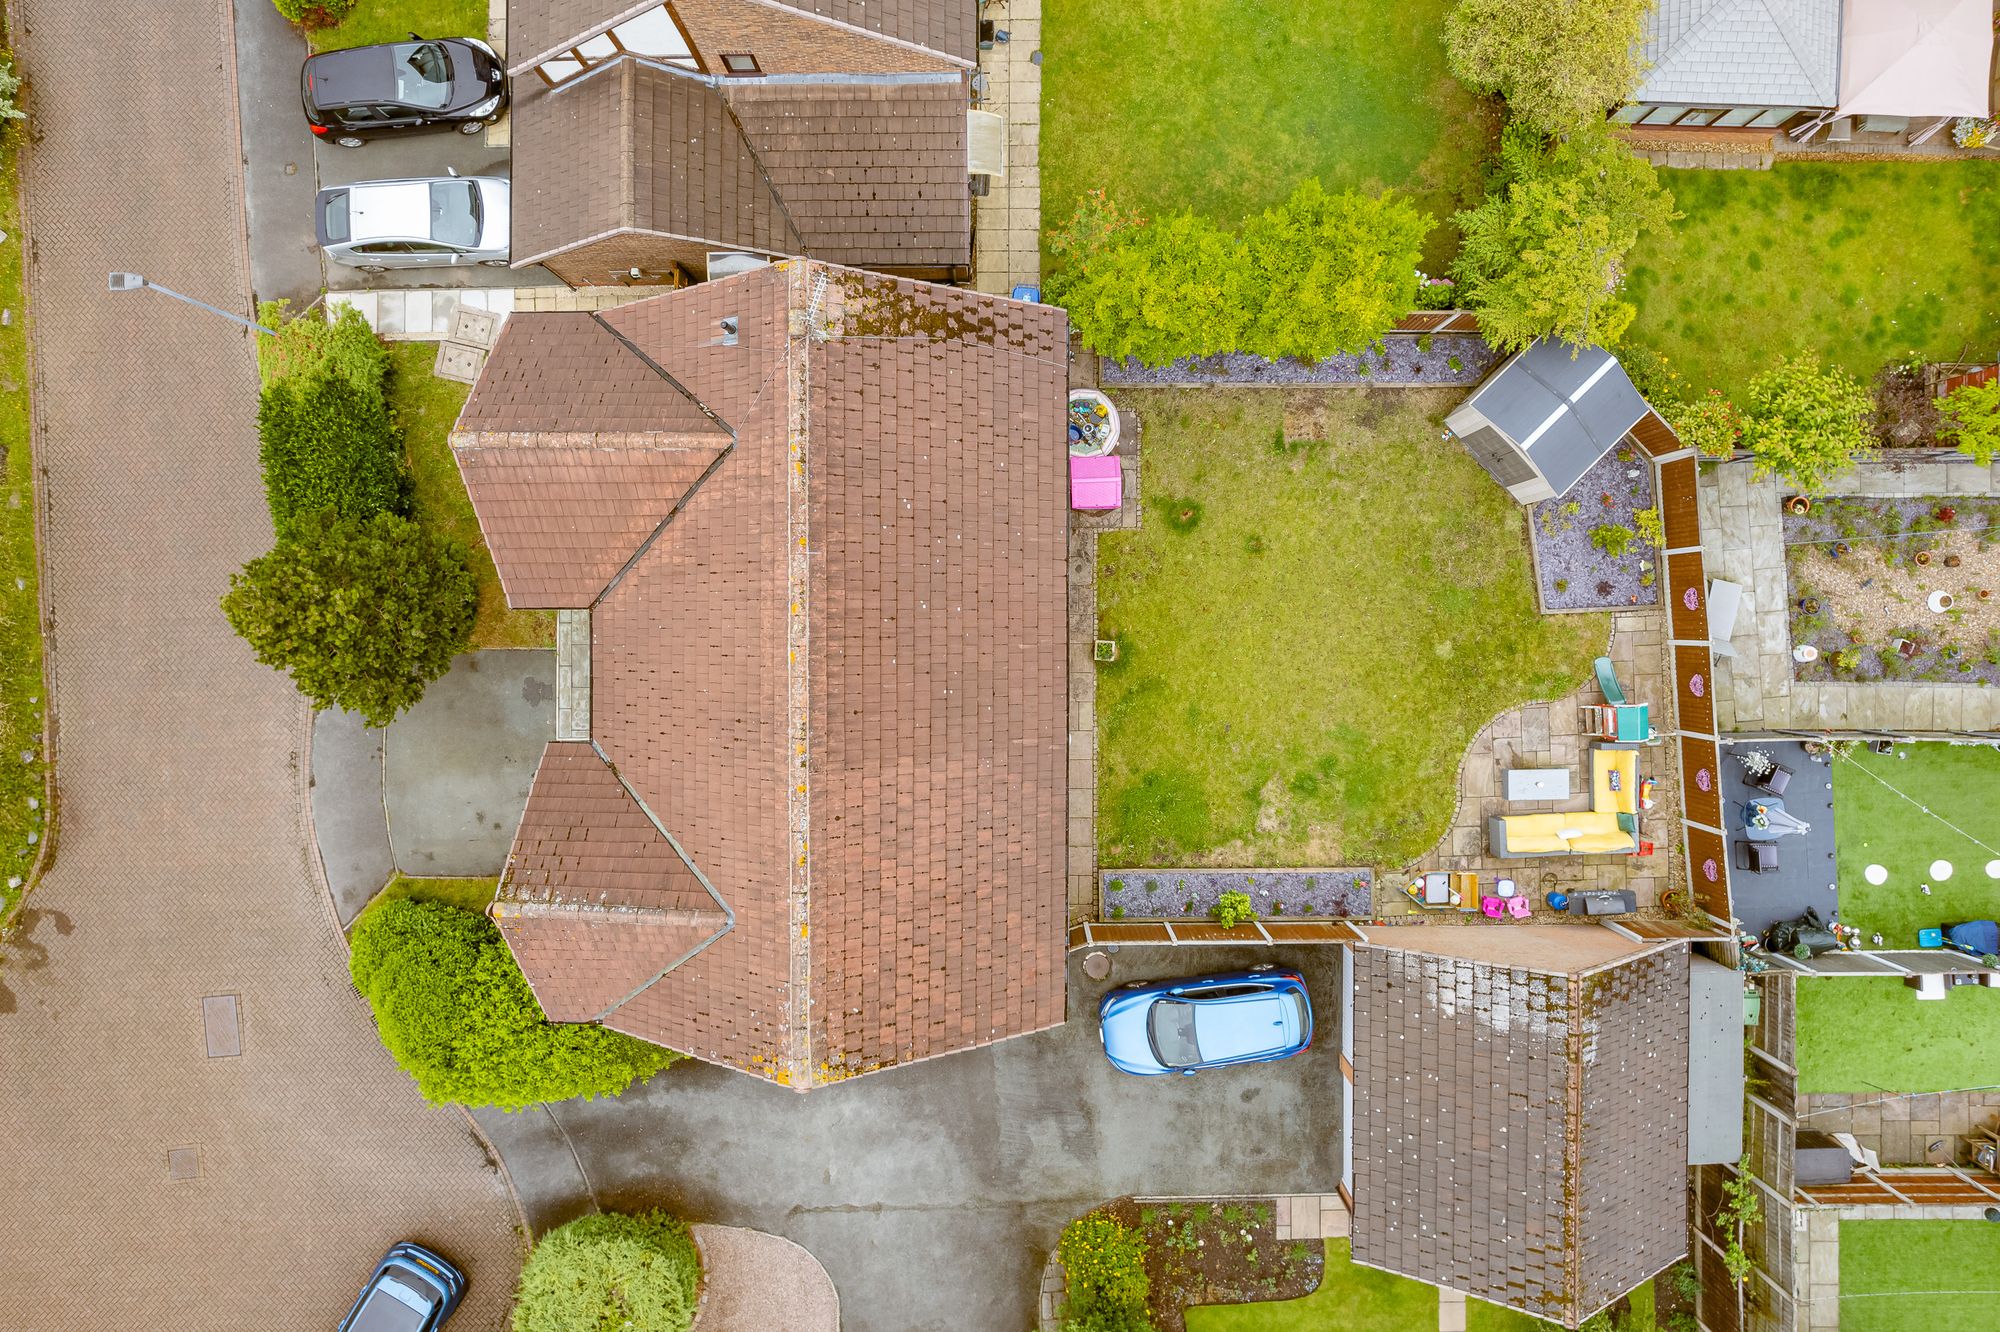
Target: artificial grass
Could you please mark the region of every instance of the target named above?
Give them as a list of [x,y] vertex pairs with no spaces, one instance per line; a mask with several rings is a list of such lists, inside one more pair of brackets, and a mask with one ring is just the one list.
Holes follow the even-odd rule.
[[453,536],[467,549],[480,590],[471,648],[552,647],[554,640],[554,614],[547,611],[510,611],[472,505],[449,446],[449,432],[469,392],[467,386],[433,376],[436,343],[410,342],[392,345],[388,395],[390,411],[403,433],[414,484],[413,517],[426,528]]
[[0,565],[0,921],[4,921],[20,901],[40,846],[29,841],[49,836],[46,755],[43,748],[44,682],[35,519],[35,476],[30,438],[27,307],[25,303],[16,150],[22,130],[0,126],[0,226],[13,240],[0,248],[0,306],[13,312],[11,323],[0,328]]
[[1426,272],[1443,276],[1458,245],[1450,214],[1480,198],[1484,162],[1498,143],[1498,103],[1469,93],[1446,72],[1440,26],[1452,0],[1323,0],[1304,6],[1282,0],[1187,0],[1171,5],[1135,5],[1114,0],[1046,0],[1043,7],[1042,192],[1044,228],[1062,224],[1085,191],[1104,187],[1118,203],[1149,216],[1188,208],[1230,225],[1285,198],[1301,178],[1315,175],[1331,188],[1403,189],[1440,222],[1425,251]]
[[1438,1325],[1438,1289],[1432,1285],[1353,1263],[1348,1239],[1325,1239],[1325,1272],[1319,1287],[1310,1295],[1297,1300],[1189,1307],[1184,1313],[1188,1332],[1318,1332],[1331,1328],[1368,1329],[1372,1332],[1434,1332]]
[[1796,982],[1796,1055],[1799,1092],[1853,1093],[1876,1092],[1918,1093],[1991,1085],[1995,1051],[2000,1051],[2000,990],[1983,987],[1955,987],[1940,1001],[1922,1001],[1899,978],[1802,978]]
[[1984,1332],[1995,1325],[1995,1298],[2000,1292],[2000,1226],[1975,1220],[1929,1220],[1841,1221],[1839,1232],[1840,1323],[1843,1332]]
[[[1877,755],[1861,747],[1833,762],[1837,882],[1842,923],[1859,926],[1865,937],[1880,932],[1889,947],[1915,948],[1919,929],[1968,920],[2000,918],[2000,881],[1986,875],[1985,865],[2000,858],[2000,752],[1984,746],[1957,746],[1937,742],[1900,745],[1892,755]],[[1864,870],[1874,863],[1886,868],[1889,878],[1881,885],[1868,884]],[[1932,878],[1931,865],[1940,859],[1952,864],[1949,879]]]
[[467,37],[483,40],[487,37],[488,11],[486,0],[360,0],[348,17],[336,26],[309,32],[311,47],[320,51],[374,44],[405,41],[412,32],[428,37]]
[[2000,301],[2000,180],[1985,161],[1929,163],[1780,163],[1768,171],[1663,170],[1659,173],[1683,215],[1668,235],[1647,241],[1633,256],[1628,290],[1639,310],[1628,339],[1663,354],[1697,392],[1712,387],[1734,395],[1780,355],[1806,350],[1868,381],[1883,365],[1916,353],[1933,360],[1988,358],[1996,350],[1992,331]]
[[1447,828],[1458,796],[1453,773],[1471,737],[1498,713],[1531,700],[1559,698],[1585,680],[1609,633],[1606,614],[1540,616],[1535,607],[1523,512],[1454,441],[1440,438],[1441,414],[1463,397],[1457,391],[1256,390],[1128,393],[1120,400],[1143,417],[1143,528],[1099,538],[1099,636],[1118,642],[1117,661],[1098,667],[1099,827],[1104,865],[1403,865],[1423,854]]

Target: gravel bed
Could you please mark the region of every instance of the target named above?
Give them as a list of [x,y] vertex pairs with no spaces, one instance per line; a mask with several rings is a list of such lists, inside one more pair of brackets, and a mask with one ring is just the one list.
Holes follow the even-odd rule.
[[1261,918],[1283,919],[1303,917],[1364,918],[1372,915],[1372,870],[1346,868],[1217,870],[1211,869],[1145,868],[1103,870],[1100,877],[1101,905],[1105,919],[1204,919],[1224,892],[1244,892]]
[[1482,381],[1504,355],[1473,334],[1389,334],[1384,337],[1383,351],[1338,355],[1316,364],[1287,357],[1275,360],[1241,353],[1182,359],[1161,367],[1146,367],[1133,360],[1102,359],[1099,367],[1102,385],[1128,387],[1369,385],[1389,387],[1470,386]]
[[[1634,512],[1654,506],[1654,469],[1639,449],[1623,443],[1606,454],[1562,496],[1536,503],[1530,510],[1530,529],[1540,582],[1540,597],[1545,610],[1598,610],[1656,603],[1659,598],[1658,553],[1637,536]],[[1635,534],[1624,554],[1614,559],[1592,543],[1591,530],[1603,525],[1624,526]]]

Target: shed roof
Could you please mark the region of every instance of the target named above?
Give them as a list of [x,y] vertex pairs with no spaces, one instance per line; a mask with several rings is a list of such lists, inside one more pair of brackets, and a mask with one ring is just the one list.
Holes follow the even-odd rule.
[[[733,442],[652,529],[629,539],[625,562],[592,596],[591,743],[551,747],[540,769],[495,912],[539,994],[563,994],[569,1016],[602,999],[606,1025],[801,1088],[1055,1024],[1063,1017],[1066,842],[1066,510],[1061,440],[1067,388],[1067,323],[1058,309],[793,260],[590,316],[639,365],[712,414]],[[512,316],[465,411],[471,423],[532,392],[541,365],[551,399],[574,403],[566,362],[515,353],[548,344],[549,315]],[[487,524],[499,563],[548,562],[552,587],[596,579],[599,556]],[[697,886],[729,913],[728,927],[689,953],[673,912],[698,908]],[[534,507],[533,480],[492,478],[472,493],[480,512]],[[452,444],[471,477],[490,450],[479,432],[457,431]],[[545,917],[567,910],[526,947],[516,916]],[[615,449],[576,467],[622,467]],[[718,337],[724,317],[737,320],[734,342]]]
[[1632,100],[1662,104],[1833,107],[1839,88],[1841,37],[1841,0],[1661,0],[1650,19],[1644,54],[1650,66]]
[[1543,338],[1506,360],[1463,405],[1476,411],[1527,454],[1558,495],[1566,492],[1648,412],[1648,406],[1614,356],[1601,347],[1579,347]]

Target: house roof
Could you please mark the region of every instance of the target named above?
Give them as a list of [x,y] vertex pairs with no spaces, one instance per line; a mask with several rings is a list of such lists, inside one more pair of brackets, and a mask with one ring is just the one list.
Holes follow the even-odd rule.
[[[1062,1020],[1066,850],[1066,513],[1061,440],[1067,388],[1067,324],[1059,310],[796,260],[585,317],[730,432],[732,443],[652,531],[634,536],[619,568],[591,599],[591,742],[550,746],[516,840],[496,914],[539,996],[562,995],[566,1016],[613,997],[590,1015],[647,1040],[803,1087],[1048,1026]],[[605,567],[597,547],[562,545],[487,521],[496,488],[472,489],[501,567],[547,564],[546,586],[581,586]],[[532,396],[537,358],[516,353],[550,344],[549,315],[518,313],[505,324],[486,373],[509,402]],[[463,428],[497,410],[483,375],[452,443],[470,478],[486,462],[485,432]],[[729,923],[690,949],[680,913],[698,912],[706,894]],[[575,372],[556,362],[545,371],[547,393],[561,400]],[[546,917],[570,908],[526,943],[518,916]],[[615,449],[572,466],[623,466]],[[636,513],[656,494],[636,481]]]
[[1579,347],[1543,338],[1511,357],[1487,378],[1461,408],[1474,410],[1525,452],[1558,495],[1565,493],[1646,414],[1649,408],[1614,355],[1600,347]]
[[1625,947],[1626,956],[1566,970],[1368,942],[1354,947],[1353,1253],[1360,1261],[1573,1326],[1686,1253],[1688,951],[1684,941]]
[[[965,0],[748,0],[749,4],[858,29],[942,54],[970,65],[976,58],[977,6]],[[511,55],[518,70],[634,15],[657,7],[661,0],[507,0],[507,30]]]
[[811,256],[838,263],[874,267],[941,268],[970,262],[970,206],[965,84],[959,74],[858,76],[824,79],[725,80],[621,56],[555,88],[524,93],[514,106],[514,250],[516,266],[535,262],[624,230],[688,238],[719,248]]
[[1841,0],[1660,0],[1651,18],[1644,56],[1651,66],[1631,100],[1661,104],[1832,107],[1838,94],[1841,44]]

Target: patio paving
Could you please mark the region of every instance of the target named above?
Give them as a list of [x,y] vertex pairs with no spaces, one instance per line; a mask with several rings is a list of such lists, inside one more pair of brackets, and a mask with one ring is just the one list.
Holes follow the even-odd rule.
[[[1789,594],[1780,507],[1788,488],[1775,477],[1753,482],[1750,461],[1704,465],[1699,477],[1698,494],[1707,577],[1738,582],[1745,590],[1732,644],[1736,658],[1716,657],[1713,674],[1717,725],[1722,732],[1771,730],[1878,731],[1894,734],[2000,733],[2000,689],[1944,683],[1807,683],[1793,680],[1788,605]],[[1866,463],[1827,482],[1826,495],[1927,496],[2000,494],[2000,463],[1987,467],[1961,462]]]
[[2000,1127],[2000,1089],[1913,1094],[1863,1093],[1811,1093],[1799,1097],[1800,1127],[1831,1133],[1850,1132],[1863,1147],[1875,1150],[1884,1166],[1967,1162],[1974,1130],[1982,1126]]
[[988,195],[974,198],[974,285],[983,292],[1007,296],[1016,284],[1040,285],[1040,215],[1039,140],[1042,79],[1039,52],[1042,0],[986,0],[979,12],[1010,38],[978,53],[978,66],[986,81],[984,96],[975,103],[976,109],[1000,114],[1006,121],[1006,175],[991,181]]
[[[1743,927],[1760,934],[1771,924],[1796,917],[1807,907],[1815,909],[1823,922],[1831,922],[1838,908],[1832,778],[1825,756],[1808,755],[1799,742],[1742,743],[1726,751],[1719,772],[1724,813],[1724,830],[1732,865],[1731,878],[1733,911]],[[1736,843],[1744,839],[1744,807],[1751,798],[1764,794],[1750,787],[1733,755],[1754,749],[1765,753],[1794,772],[1782,798],[1786,812],[1811,825],[1809,832],[1778,838],[1779,869],[1766,873],[1751,873],[1735,867]]]

